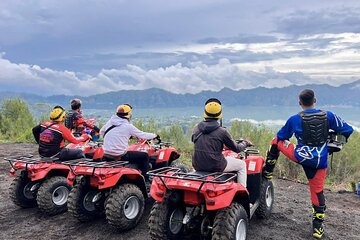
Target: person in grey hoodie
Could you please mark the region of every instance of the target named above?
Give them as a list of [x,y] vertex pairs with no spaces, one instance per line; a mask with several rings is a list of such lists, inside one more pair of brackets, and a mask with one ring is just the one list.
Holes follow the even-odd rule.
[[192,158],[192,164],[195,170],[199,171],[216,172],[230,172],[237,171],[237,182],[246,187],[247,176],[246,169],[246,163],[242,160],[231,157],[225,157],[222,153],[224,145],[231,150],[238,153],[243,150],[248,146],[252,146],[252,142],[245,140],[238,144],[234,142],[228,131],[219,124],[218,120],[222,118],[222,111],[221,102],[217,99],[211,98],[205,102],[205,107],[204,120],[195,126],[192,133],[192,141],[194,144],[194,152]]
[[116,114],[111,117],[107,122],[100,130],[100,134],[104,140],[103,146],[104,152],[104,159],[109,160],[116,160],[127,161],[131,163],[135,163],[139,168],[146,180],[148,180],[148,175],[146,174],[149,169],[149,157],[146,152],[134,151],[127,151],[129,145],[128,142],[131,137],[136,137],[140,139],[160,139],[159,135],[152,133],[143,132],[130,123],[130,119],[132,114],[132,107],[128,104],[124,104],[117,107]]

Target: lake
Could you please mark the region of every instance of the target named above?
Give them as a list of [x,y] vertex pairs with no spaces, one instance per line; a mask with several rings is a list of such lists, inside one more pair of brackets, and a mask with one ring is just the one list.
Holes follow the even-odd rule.
[[[292,115],[301,111],[301,107],[255,107],[251,106],[231,107],[223,106],[223,117],[224,125],[229,125],[232,120],[247,120],[257,124],[263,124],[270,127],[278,127],[284,124],[287,119]],[[178,123],[182,124],[183,123],[197,122],[202,120],[203,114],[203,108],[195,107],[187,107],[183,108],[155,108],[143,109],[139,108],[133,110],[133,120],[141,119],[146,122],[149,119],[153,119],[157,122],[165,124]],[[335,113],[349,123],[355,127],[360,128],[360,108],[352,107],[336,107],[328,106],[326,107],[318,107],[321,109],[331,111]],[[83,112],[86,117],[95,117],[105,122],[114,112],[109,110],[88,109],[84,109]]]

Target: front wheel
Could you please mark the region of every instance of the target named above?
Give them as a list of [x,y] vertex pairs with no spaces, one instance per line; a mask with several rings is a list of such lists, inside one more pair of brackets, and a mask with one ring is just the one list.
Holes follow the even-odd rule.
[[103,212],[104,205],[101,199],[101,192],[94,188],[88,185],[76,184],[70,192],[68,200],[68,209],[71,214],[81,222],[85,222],[90,221],[100,216]]
[[212,240],[247,240],[248,221],[248,217],[246,212],[242,205],[237,203],[233,202],[229,207],[219,210],[216,215],[214,221],[212,236]]
[[55,215],[67,211],[67,201],[71,188],[67,181],[66,177],[60,176],[55,176],[44,181],[38,191],[37,202],[40,210],[50,215]]
[[10,197],[13,202],[17,205],[23,208],[26,208],[35,207],[37,204],[36,200],[37,196],[37,191],[38,185],[41,183],[31,181],[30,179],[26,177],[21,175],[14,178],[10,186],[9,191]]
[[122,231],[131,229],[135,227],[139,222],[143,214],[145,202],[143,194],[139,187],[133,184],[125,184],[115,187],[109,196],[108,200],[106,204],[106,217],[109,223],[110,224],[115,227]]
[[267,180],[263,179],[263,180],[260,187],[260,193],[259,206],[257,209],[255,213],[258,218],[263,219],[268,218],[271,214],[274,202],[274,189],[272,181]]
[[148,223],[150,238],[154,240],[161,239],[165,240],[166,239],[182,239],[183,231],[184,229],[183,220],[186,213],[185,207],[175,203],[169,201],[165,199],[163,202],[156,202],[153,206],[151,210]]

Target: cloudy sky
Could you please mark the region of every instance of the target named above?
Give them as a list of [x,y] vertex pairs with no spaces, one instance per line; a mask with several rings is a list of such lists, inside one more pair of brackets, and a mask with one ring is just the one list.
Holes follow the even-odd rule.
[[178,93],[195,93],[205,90],[219,90],[224,87],[236,89],[244,89],[262,86],[271,88],[312,83],[326,83],[337,86],[360,79],[360,1],[356,0],[268,0],[195,0],[170,1],[166,0],[61,0],[0,0],[0,91],[11,91],[35,93],[43,95],[62,94],[72,94],[87,95],[125,89],[144,89],[154,87],[161,88]]

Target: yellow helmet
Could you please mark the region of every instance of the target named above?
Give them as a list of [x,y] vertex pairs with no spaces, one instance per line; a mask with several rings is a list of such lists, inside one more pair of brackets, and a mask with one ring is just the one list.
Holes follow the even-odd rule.
[[209,118],[218,119],[222,118],[222,108],[221,103],[218,99],[214,98],[211,98],[207,100],[205,104],[204,114],[204,118]]
[[64,120],[66,114],[65,109],[60,106],[55,106],[51,112],[50,115],[50,120],[54,121],[61,122]]
[[116,115],[122,118],[130,119],[132,115],[132,106],[129,104],[121,104],[123,105],[119,105],[116,110]]

